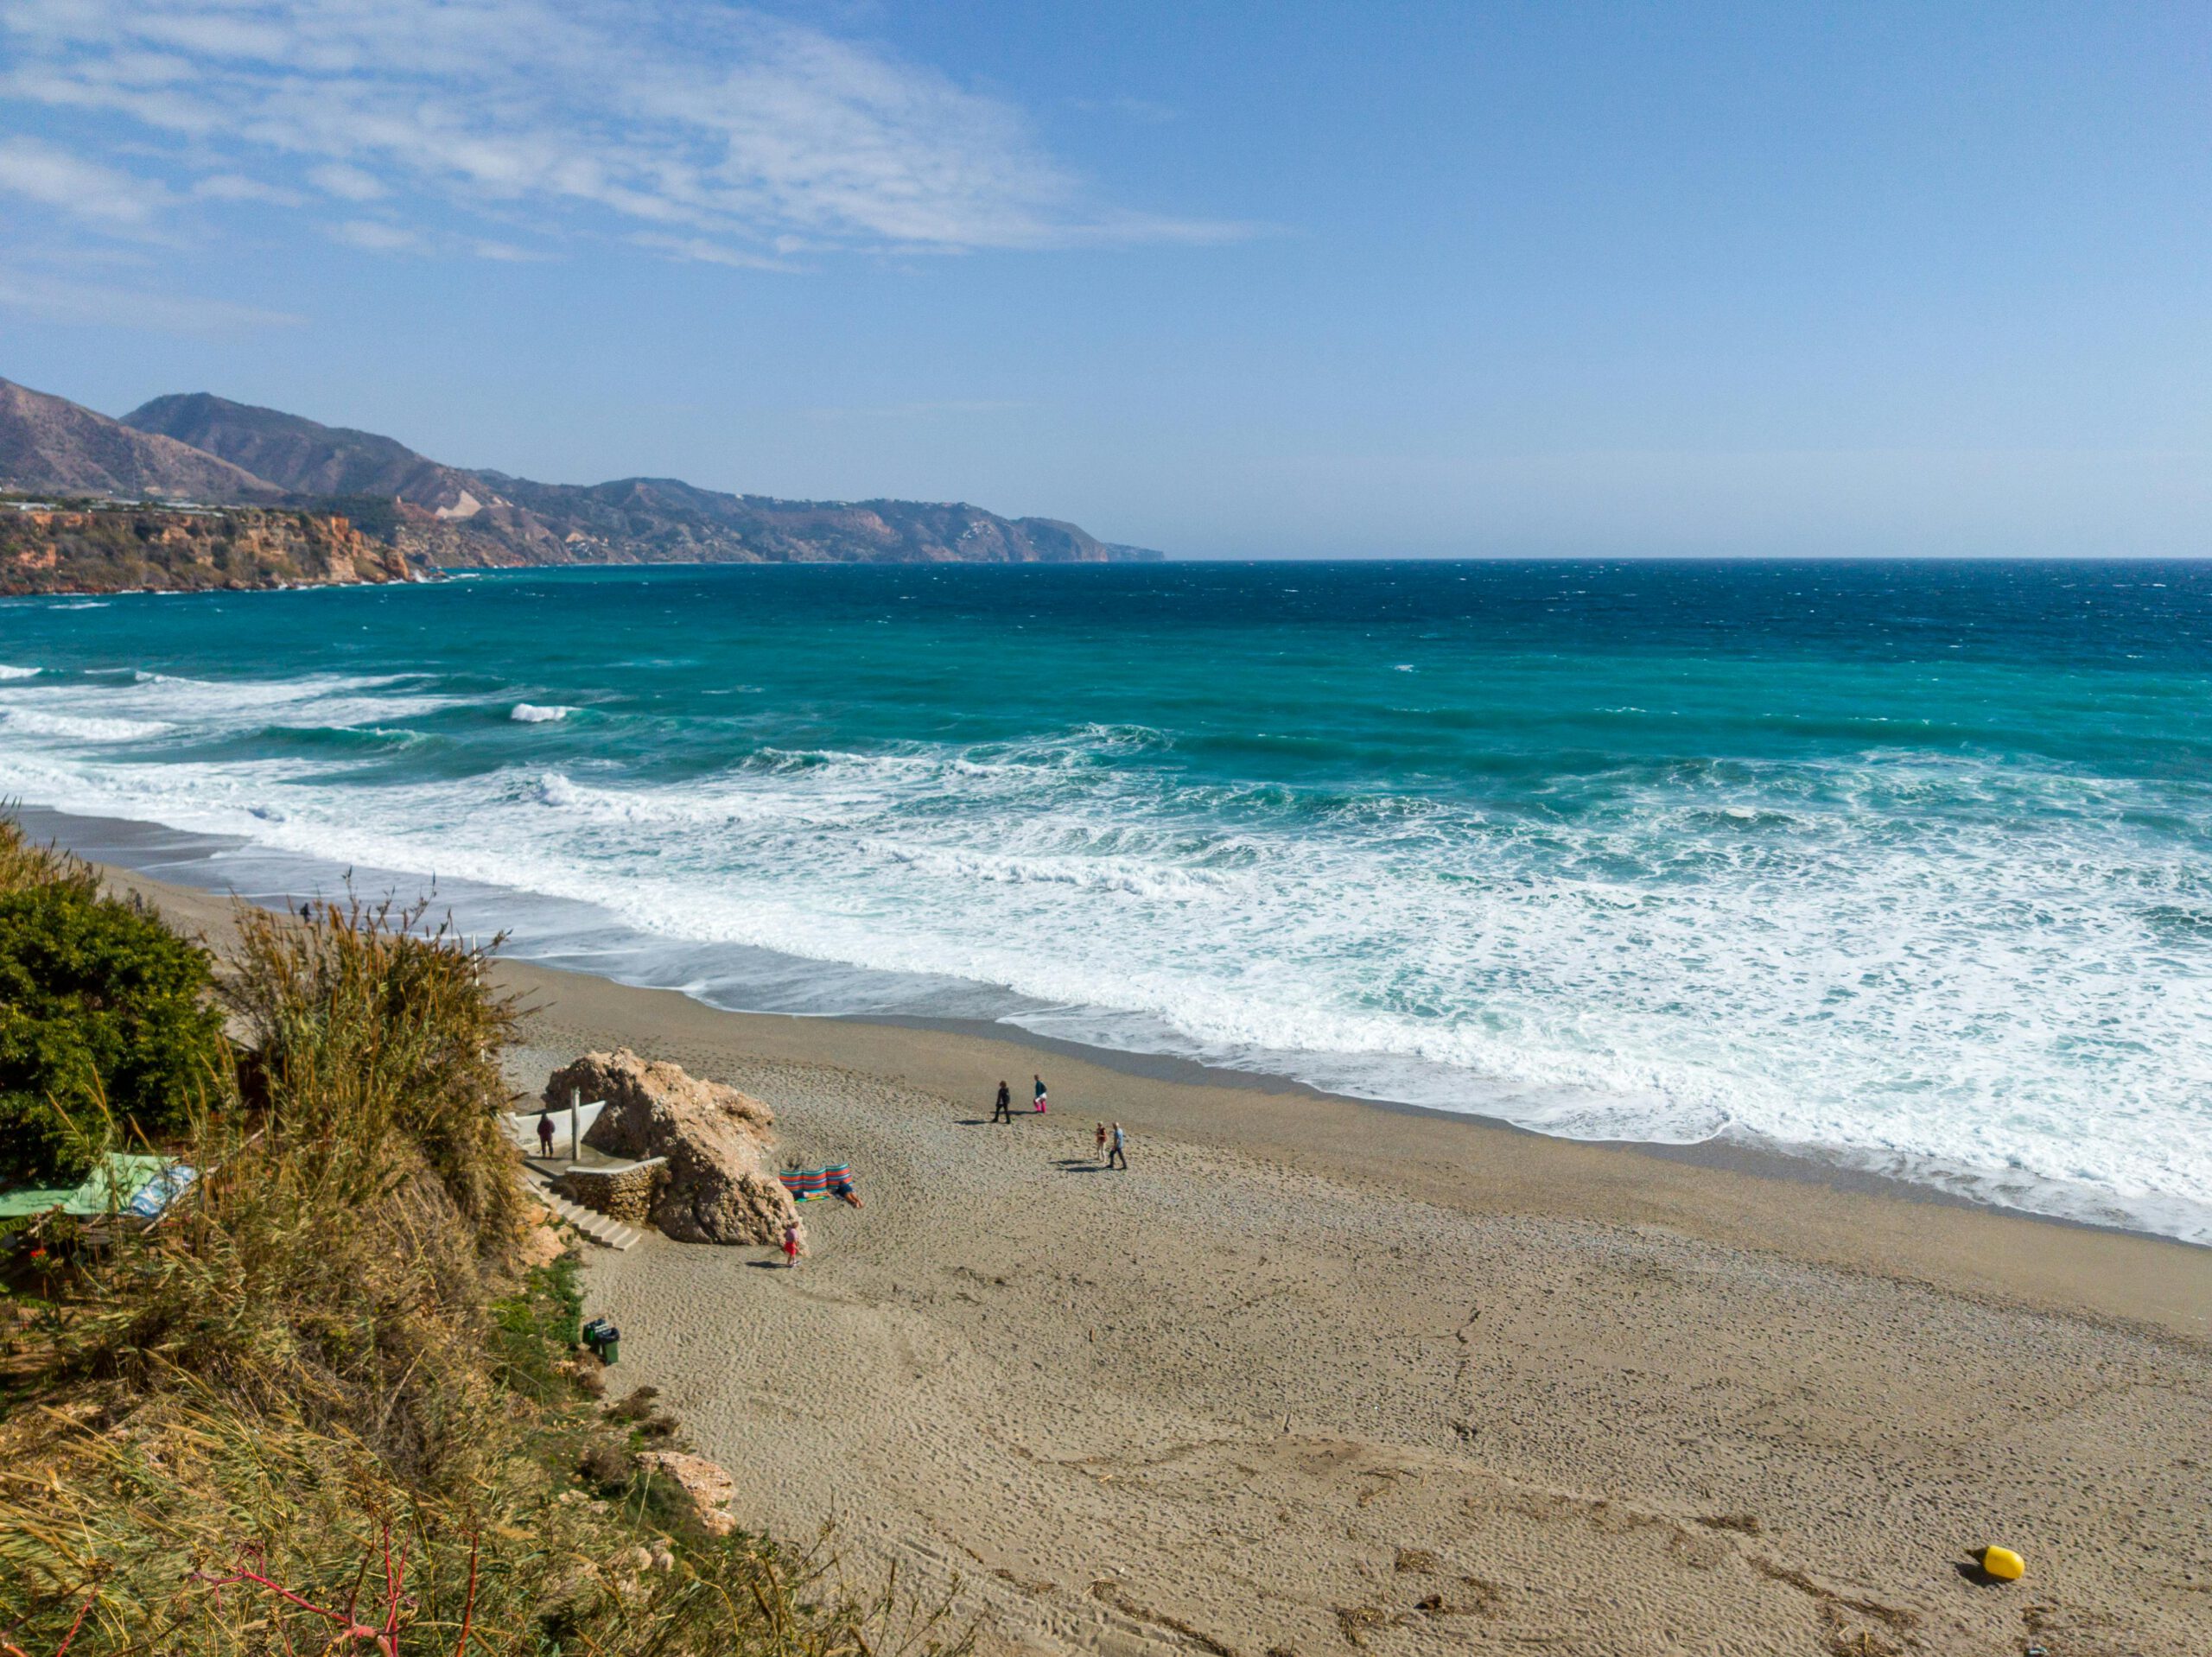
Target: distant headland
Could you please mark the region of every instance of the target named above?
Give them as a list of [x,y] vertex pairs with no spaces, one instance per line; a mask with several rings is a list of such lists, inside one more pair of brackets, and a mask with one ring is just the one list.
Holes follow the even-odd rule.
[[588,486],[553,484],[439,463],[390,438],[200,393],[159,397],[118,419],[0,378],[0,492],[22,497],[0,518],[0,593],[117,589],[117,586],[219,587],[400,579],[442,568],[643,563],[872,562],[1084,563],[1159,560],[1160,552],[1103,542],[1072,523],[1041,517],[1007,518],[973,505],[893,500],[814,502],[726,493],[668,479],[630,478]]

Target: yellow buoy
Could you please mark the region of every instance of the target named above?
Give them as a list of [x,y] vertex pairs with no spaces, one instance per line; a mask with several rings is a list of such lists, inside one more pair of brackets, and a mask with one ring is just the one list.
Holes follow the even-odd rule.
[[2007,1547],[1992,1545],[1984,1550],[1981,1560],[1983,1569],[1990,1577],[2005,1581],[2017,1581],[2024,1575],[2024,1563],[2020,1555]]

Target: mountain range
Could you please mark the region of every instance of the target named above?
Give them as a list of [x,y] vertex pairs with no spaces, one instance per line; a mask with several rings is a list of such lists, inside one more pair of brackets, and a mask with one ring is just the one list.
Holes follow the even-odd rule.
[[1160,557],[1155,552],[1105,543],[1073,524],[1039,517],[1007,518],[971,505],[891,500],[809,502],[715,492],[671,479],[631,478],[588,486],[552,484],[437,462],[390,438],[201,393],[158,397],[117,421],[61,398],[0,380],[0,491],[286,508],[337,516],[419,566],[439,568],[595,563],[833,562],[1094,562]]

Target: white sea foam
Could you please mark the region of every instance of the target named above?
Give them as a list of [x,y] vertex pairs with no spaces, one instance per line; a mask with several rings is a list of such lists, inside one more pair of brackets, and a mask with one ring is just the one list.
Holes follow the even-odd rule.
[[0,681],[15,681],[30,678],[37,676],[42,671],[41,668],[0,664]]
[[558,722],[564,720],[577,710],[572,707],[540,705],[521,702],[514,705],[510,713],[510,721],[524,723]]
[[188,735],[325,717],[334,708],[445,703],[404,682],[326,679],[288,684],[10,690],[0,794],[227,835],[334,863],[423,871],[589,905],[645,942],[759,948],[815,962],[1002,986],[1009,1013],[1038,1030],[1279,1072],[1353,1094],[1487,1112],[1563,1137],[1686,1141],[1732,1134],[2078,1218],[2126,1221],[2212,1241],[2211,978],[2191,924],[2212,929],[2212,872],[2131,826],[2158,803],[2139,784],[1893,747],[1821,764],[1719,765],[1614,788],[1602,804],[1560,818],[1512,818],[1420,796],[1336,799],[1282,786],[1205,782],[1105,762],[1165,750],[1158,732],[1105,725],[985,747],[762,751],[718,775],[654,787],[540,770],[358,788],[300,760],[123,765],[86,746],[158,733],[154,710]]
[[[122,684],[109,682],[35,689],[36,705],[56,711],[96,717],[150,721],[203,737],[234,734],[272,725],[300,728],[343,728],[368,725],[387,727],[454,706],[459,698],[410,689],[416,681],[397,676],[314,676],[289,680],[213,682],[137,670]],[[16,692],[10,705],[33,705]]]
[[44,711],[36,708],[18,706],[0,709],[0,719],[12,735],[42,735],[78,742],[105,743],[135,741],[161,734],[172,727],[161,721],[118,718],[86,717]]

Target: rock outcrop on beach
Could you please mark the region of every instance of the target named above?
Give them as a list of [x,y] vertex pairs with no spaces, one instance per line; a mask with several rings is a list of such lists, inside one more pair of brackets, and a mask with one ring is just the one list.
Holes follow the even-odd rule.
[[647,1218],[665,1235],[678,1241],[740,1245],[779,1242],[785,1225],[797,1220],[796,1205],[779,1181],[771,1137],[774,1118],[767,1104],[727,1085],[692,1076],[673,1063],[645,1061],[627,1049],[589,1053],[553,1074],[543,1095],[550,1107],[565,1107],[573,1096],[607,1101],[607,1107],[583,1140],[587,1146],[616,1157],[665,1159],[665,1176],[656,1186]]

